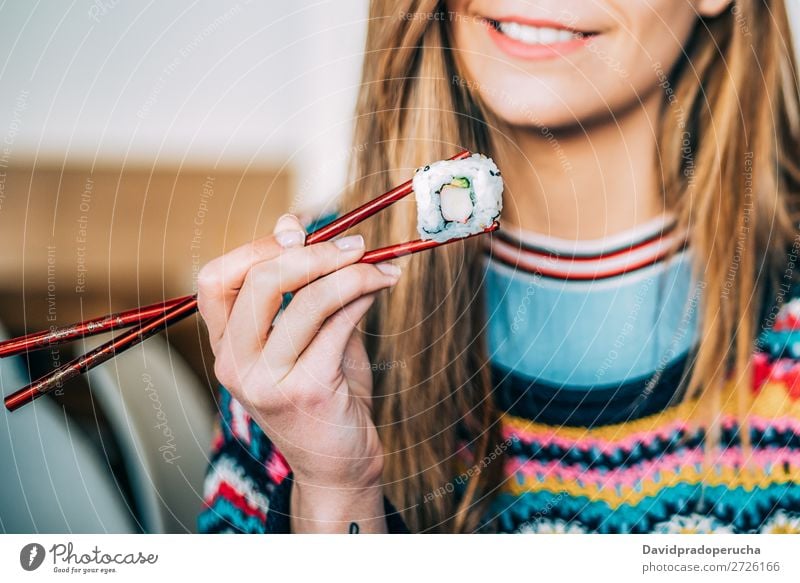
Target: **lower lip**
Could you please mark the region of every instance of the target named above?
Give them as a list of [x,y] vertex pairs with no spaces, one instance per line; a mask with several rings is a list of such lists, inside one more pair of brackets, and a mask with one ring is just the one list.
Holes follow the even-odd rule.
[[531,60],[546,60],[561,57],[585,47],[595,35],[589,35],[582,38],[576,38],[572,40],[550,44],[529,44],[511,38],[496,29],[491,23],[487,22],[486,25],[492,40],[502,51],[513,57]]

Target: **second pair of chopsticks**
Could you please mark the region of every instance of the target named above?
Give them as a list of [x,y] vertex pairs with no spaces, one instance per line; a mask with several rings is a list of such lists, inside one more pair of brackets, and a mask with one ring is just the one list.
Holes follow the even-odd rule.
[[[118,354],[193,313],[197,310],[197,295],[193,294],[55,329],[31,334],[0,343],[0,358],[57,345],[90,336],[132,326],[137,326],[118,337],[71,361],[5,398],[3,403],[10,412],[61,386],[68,380],[109,360]],[[410,194],[413,190],[411,179],[306,236],[306,245],[330,240]],[[445,242],[429,240],[415,240],[366,252],[359,261],[366,263],[378,263],[436,247],[462,239],[453,239]],[[499,224],[495,223],[481,232],[471,235],[467,238],[496,230]],[[459,160],[472,155],[465,150],[450,159]]]

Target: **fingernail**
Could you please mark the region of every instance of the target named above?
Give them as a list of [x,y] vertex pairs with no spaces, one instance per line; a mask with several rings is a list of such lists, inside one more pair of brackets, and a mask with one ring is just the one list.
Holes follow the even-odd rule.
[[349,251],[350,250],[355,250],[364,248],[365,245],[363,237],[360,235],[353,235],[334,240],[334,244],[341,250]]
[[296,221],[300,221],[299,220],[295,214],[289,213],[285,213],[280,216],[276,222],[280,222],[281,220],[288,219]]
[[288,230],[286,231],[282,231],[275,234],[275,240],[281,247],[286,248],[302,246],[305,240],[305,232],[294,230]]
[[386,275],[397,278],[399,278],[402,273],[401,268],[394,264],[390,263],[380,263],[375,265],[380,271]]
[[290,213],[287,213],[280,216],[276,221],[274,231],[276,232],[284,230],[305,230],[303,222],[295,215]]

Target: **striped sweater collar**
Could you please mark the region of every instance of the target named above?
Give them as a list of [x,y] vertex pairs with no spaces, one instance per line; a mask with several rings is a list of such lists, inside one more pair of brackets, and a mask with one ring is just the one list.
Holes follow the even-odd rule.
[[681,251],[688,243],[686,234],[677,228],[677,221],[673,215],[665,214],[629,229],[600,239],[582,240],[569,240],[515,228],[502,228],[492,237],[487,249],[491,259],[512,268],[550,278],[569,280],[593,280],[610,278],[642,269],[662,261],[676,247]]

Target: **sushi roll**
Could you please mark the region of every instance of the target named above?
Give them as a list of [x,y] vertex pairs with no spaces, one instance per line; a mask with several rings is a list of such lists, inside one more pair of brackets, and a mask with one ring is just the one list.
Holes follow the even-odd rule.
[[502,209],[502,199],[503,183],[499,169],[491,159],[481,154],[474,155],[460,160],[442,160],[418,169],[412,181],[417,207],[417,228],[422,239],[442,242],[479,233],[491,225],[499,216]]

